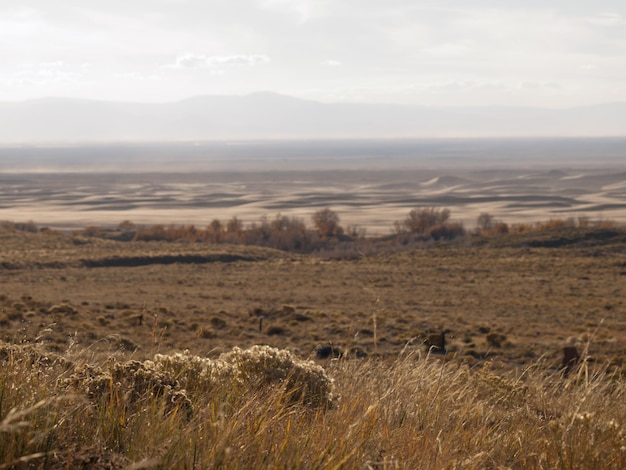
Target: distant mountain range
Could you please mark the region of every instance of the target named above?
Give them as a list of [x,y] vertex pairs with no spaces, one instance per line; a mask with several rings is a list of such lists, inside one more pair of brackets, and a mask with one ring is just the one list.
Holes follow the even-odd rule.
[[243,96],[199,96],[172,103],[152,104],[57,98],[49,98],[18,102],[0,102],[0,144],[78,143],[140,141],[190,141],[258,139],[407,138],[432,137],[471,137],[626,136],[626,103],[615,103],[556,110],[552,109],[496,106],[474,107],[431,107],[408,105],[343,103],[321,103],[270,93],[257,93]]

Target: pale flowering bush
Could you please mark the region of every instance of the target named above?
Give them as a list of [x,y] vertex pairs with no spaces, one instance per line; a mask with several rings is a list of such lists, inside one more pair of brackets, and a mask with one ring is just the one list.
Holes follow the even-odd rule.
[[245,384],[272,385],[277,384],[283,386],[290,399],[314,405],[332,405],[332,390],[333,382],[322,367],[313,362],[298,359],[291,352],[266,346],[254,346],[246,350],[236,347],[230,352],[221,355],[219,359],[234,366],[237,379]]
[[88,398],[97,402],[109,403],[114,402],[133,410],[141,408],[145,402],[158,398],[164,398],[167,412],[176,409],[183,409],[189,416],[192,410],[191,402],[178,382],[170,373],[158,370],[153,361],[134,361],[118,362],[114,360],[110,360],[107,367],[103,368],[87,364],[77,367],[67,380],[63,381],[66,387],[83,392]]
[[329,405],[332,400],[332,381],[322,367],[311,361],[306,361],[296,358],[291,352],[266,346],[254,346],[246,350],[235,347],[232,351],[222,354],[217,360],[192,355],[188,352],[166,355],[156,354],[154,361],[157,370],[169,373],[179,381],[182,387],[191,393],[210,390],[216,387],[226,387],[230,389],[253,388],[277,385],[283,386],[290,400],[301,401],[311,405]]
[[177,353],[169,355],[156,354],[154,358],[154,363],[157,370],[171,374],[180,383],[181,387],[190,392],[206,391],[221,384],[227,384],[237,376],[233,365],[220,360],[215,360],[198,356],[192,355],[187,350],[183,353]]
[[217,390],[228,393],[236,390],[255,389],[271,386],[282,386],[289,401],[300,401],[308,405],[330,405],[332,401],[332,381],[322,367],[310,361],[300,360],[288,351],[264,346],[255,346],[247,350],[236,348],[215,360],[193,355],[187,351],[168,355],[156,354],[154,360],[118,362],[112,359],[104,368],[87,364],[77,367],[65,383],[67,387],[83,391],[91,400],[121,398],[132,405],[146,399],[164,397],[169,410],[178,407],[191,413],[191,402],[188,396],[199,400]]

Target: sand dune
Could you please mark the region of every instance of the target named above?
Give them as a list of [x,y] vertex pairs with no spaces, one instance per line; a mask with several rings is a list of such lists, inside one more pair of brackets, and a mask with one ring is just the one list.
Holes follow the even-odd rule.
[[451,209],[453,218],[472,228],[479,213],[488,212],[509,223],[543,220],[554,217],[589,216],[626,222],[626,173],[621,169],[609,172],[605,169],[580,171],[563,168],[530,173],[521,169],[491,171],[467,170],[389,170],[384,172],[348,170],[339,172],[314,171],[229,173],[225,172],[164,174],[137,173],[133,174],[95,173],[71,174],[7,174],[0,176],[0,220],[24,221],[32,220],[39,224],[68,229],[89,225],[114,225],[126,219],[143,224],[166,223],[206,225],[215,218],[223,220],[236,216],[246,222],[259,221],[264,215],[271,218],[278,214],[299,216],[307,220],[316,209],[330,206],[339,213],[343,224],[364,226],[370,234],[390,233],[394,221],[403,219],[412,208],[423,206],[444,206]]

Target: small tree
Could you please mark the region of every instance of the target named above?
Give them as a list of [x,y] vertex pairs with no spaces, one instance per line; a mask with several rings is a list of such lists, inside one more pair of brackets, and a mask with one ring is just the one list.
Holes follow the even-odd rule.
[[430,208],[412,209],[402,224],[406,231],[414,233],[424,233],[429,229],[438,225],[446,223],[450,216],[450,212],[449,209],[443,209],[432,207]]
[[219,219],[214,219],[209,225],[206,230],[207,236],[207,240],[214,243],[219,243],[222,241],[223,225]]
[[230,234],[240,234],[243,230],[244,227],[242,222],[235,216],[234,216],[227,222],[226,227],[226,231]]
[[477,221],[477,228],[481,231],[487,231],[492,229],[494,224],[494,216],[488,213],[484,212],[478,216]]
[[338,223],[340,219],[337,213],[328,208],[326,208],[315,212],[312,217],[312,219],[314,226],[322,237],[329,237],[342,234],[342,230]]

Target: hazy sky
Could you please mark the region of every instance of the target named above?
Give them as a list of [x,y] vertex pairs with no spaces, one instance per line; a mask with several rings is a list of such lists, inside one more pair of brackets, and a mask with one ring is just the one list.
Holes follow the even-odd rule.
[[324,101],[386,102],[433,105],[465,105],[494,104],[560,107],[626,100],[626,2],[622,0],[558,0],[554,1],[458,0],[58,0],[0,1],[0,101],[56,96],[158,102],[175,100],[199,94],[242,94],[258,91],[270,91]]

